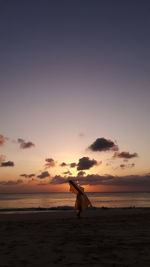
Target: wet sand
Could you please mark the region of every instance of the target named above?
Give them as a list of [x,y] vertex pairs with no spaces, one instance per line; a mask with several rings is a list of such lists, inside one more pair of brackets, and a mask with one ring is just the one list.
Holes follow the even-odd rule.
[[88,211],[84,213],[81,219],[76,219],[76,214],[72,211],[26,214],[0,214],[0,267],[41,266],[45,267],[58,266],[114,266],[128,266],[137,267],[150,266],[150,209],[145,208],[139,209],[102,209],[94,211]]

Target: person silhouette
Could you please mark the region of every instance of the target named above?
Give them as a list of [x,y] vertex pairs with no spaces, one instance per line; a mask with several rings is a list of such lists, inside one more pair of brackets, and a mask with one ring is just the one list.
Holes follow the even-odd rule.
[[82,211],[82,195],[79,191],[76,198],[76,206],[75,206],[78,211],[77,213],[77,217],[80,218],[80,215]]
[[70,187],[70,191],[76,194],[77,195],[75,205],[75,209],[77,212],[77,217],[80,218],[80,216],[81,212],[85,211],[88,207],[89,206],[93,207],[92,206],[92,205],[86,194],[84,192],[84,188],[82,187],[78,184],[77,183],[70,180],[69,183]]

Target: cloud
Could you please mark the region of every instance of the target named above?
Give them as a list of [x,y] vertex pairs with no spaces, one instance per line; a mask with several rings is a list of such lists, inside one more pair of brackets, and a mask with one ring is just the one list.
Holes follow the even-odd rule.
[[77,164],[75,163],[71,163],[69,164],[71,168],[73,168],[77,166]]
[[124,152],[115,152],[113,156],[113,158],[118,158],[129,159],[133,158],[138,157],[138,154],[136,153],[131,154],[131,153],[123,151]]
[[7,181],[2,181],[1,180],[0,185],[2,185],[8,186],[15,185],[23,183],[23,180],[22,179],[18,179],[17,181],[11,181],[13,180]]
[[55,162],[52,158],[48,158],[44,160],[46,161],[45,166],[46,168],[55,167]]
[[133,163],[131,164],[120,164],[120,168],[124,169],[128,168],[132,168],[136,165]]
[[68,163],[68,164],[64,162],[63,161],[60,165],[61,167],[65,167],[70,166],[70,168],[73,168],[77,166],[78,165],[74,162],[72,163]]
[[61,184],[68,183],[70,177],[66,178],[65,178],[60,175],[55,175],[57,176],[54,176],[50,182],[50,184]]
[[68,165],[64,162],[63,162],[59,165],[62,167],[66,167]]
[[20,174],[21,177],[28,178],[28,175],[26,174]]
[[120,164],[120,168],[125,168],[127,166],[124,164]]
[[13,161],[5,161],[6,157],[7,156],[1,155],[0,156],[0,167],[14,167],[14,165],[15,165]]
[[78,174],[78,176],[84,176],[86,173],[83,171],[79,171]]
[[31,184],[36,182],[37,181],[39,180],[33,178],[28,180],[28,184]]
[[18,143],[20,144],[20,148],[23,149],[25,149],[30,148],[35,146],[35,144],[29,141],[28,142],[24,142],[26,141],[20,138],[18,138]]
[[71,175],[73,174],[69,171],[64,172],[63,174],[67,175]]
[[41,179],[43,179],[49,177],[50,177],[50,175],[48,171],[46,171],[42,172],[40,175],[36,176]]
[[66,178],[58,175],[54,177],[53,178],[50,182],[50,184],[64,184],[69,182],[69,180],[76,181],[77,181],[82,185],[98,185],[117,186],[130,186],[134,187],[137,186],[141,187],[146,186],[150,186],[150,174],[142,175],[138,175],[120,176],[115,176],[107,175],[101,176],[97,174],[92,174],[82,177],[84,176],[78,177],[80,176],[71,176]]
[[118,150],[118,146],[111,140],[110,139],[106,139],[102,137],[103,138],[97,138],[96,141],[93,142],[89,147],[90,150],[98,152],[97,151],[101,152],[104,151],[116,151]]
[[15,162],[9,161],[5,162],[1,162],[0,168],[1,167],[14,167],[15,164],[13,163]]
[[[84,176],[72,176],[65,178],[67,177],[63,177],[59,175],[54,176],[50,182],[50,184],[62,184],[67,183],[70,181],[68,180],[77,181],[82,185],[98,185],[98,184],[100,185],[104,183],[109,180],[112,179],[113,176],[107,176],[109,177],[97,175],[91,174],[93,175],[89,175],[82,177]],[[104,180],[105,182],[103,182]]]
[[35,174],[29,174],[28,177],[31,178],[35,176]]
[[93,159],[94,160],[90,160],[89,157],[84,157],[80,159],[79,160],[79,161],[77,165],[77,170],[84,170],[89,169],[95,165],[97,165],[97,161]]
[[27,178],[31,178],[35,176],[35,174],[27,174],[29,175],[25,174],[20,174],[21,177]]
[[0,146],[3,146],[5,144],[6,140],[6,138],[2,135],[0,133]]

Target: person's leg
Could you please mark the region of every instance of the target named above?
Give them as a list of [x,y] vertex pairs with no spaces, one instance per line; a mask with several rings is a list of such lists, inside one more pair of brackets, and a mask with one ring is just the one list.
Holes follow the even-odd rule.
[[77,217],[80,218],[80,211],[77,212]]
[[80,218],[81,208],[82,207],[80,207],[77,214],[77,217]]

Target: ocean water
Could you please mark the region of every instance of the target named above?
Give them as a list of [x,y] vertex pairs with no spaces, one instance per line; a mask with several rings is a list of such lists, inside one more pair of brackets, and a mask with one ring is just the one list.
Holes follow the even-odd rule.
[[[13,212],[28,211],[32,212],[36,211],[53,210],[69,210],[73,209],[76,197],[76,195],[70,192],[65,193],[44,193],[22,194],[0,194],[0,212]],[[99,208],[103,207],[112,208],[139,207],[150,207],[150,193],[109,193],[95,192],[87,193],[87,194],[91,202],[93,207]]]

